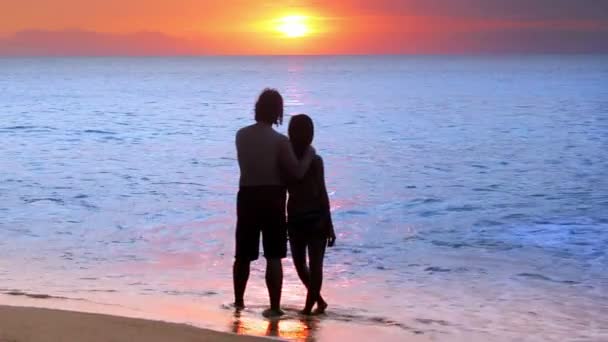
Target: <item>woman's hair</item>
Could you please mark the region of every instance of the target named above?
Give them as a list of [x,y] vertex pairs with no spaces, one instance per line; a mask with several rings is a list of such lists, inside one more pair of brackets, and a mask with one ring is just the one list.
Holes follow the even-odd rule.
[[255,106],[255,120],[258,122],[263,122],[271,125],[274,124],[278,125],[282,124],[284,111],[283,106],[283,99],[279,92],[275,89],[267,88],[260,95]]
[[292,117],[289,124],[288,132],[289,136],[292,146],[297,158],[302,159],[307,149],[311,144],[313,140],[314,134],[314,125],[312,119],[308,115],[304,114],[299,114]]

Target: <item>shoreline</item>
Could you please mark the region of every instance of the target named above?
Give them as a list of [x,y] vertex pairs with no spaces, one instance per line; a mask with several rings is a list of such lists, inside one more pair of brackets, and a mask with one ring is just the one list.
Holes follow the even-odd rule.
[[367,321],[352,322],[350,316],[340,318],[340,313],[335,313],[334,319],[314,318],[304,318],[297,315],[294,307],[286,307],[287,314],[279,320],[262,318],[263,305],[254,304],[238,314],[222,305],[219,311],[209,308],[215,304],[200,302],[188,303],[160,297],[142,306],[142,298],[122,297],[121,304],[113,304],[82,298],[74,298],[28,293],[15,290],[10,293],[0,294],[0,342],[91,341],[140,342],[183,341],[188,342],[211,341],[227,342],[286,341],[332,341],[339,340],[364,341],[377,338],[383,341],[431,341],[430,336],[419,334],[409,327],[403,329]]
[[195,327],[191,325],[102,314],[33,307],[0,305],[0,342],[29,342],[52,341],[78,341],[101,342],[109,341],[122,342],[135,342],[139,341],[156,342],[172,341],[177,342],[202,342],[207,341],[230,342],[264,342],[272,339],[261,337],[240,335]]

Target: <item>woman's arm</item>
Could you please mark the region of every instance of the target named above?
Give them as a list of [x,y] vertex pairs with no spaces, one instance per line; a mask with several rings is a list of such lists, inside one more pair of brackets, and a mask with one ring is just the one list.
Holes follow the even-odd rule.
[[319,156],[317,156],[314,161],[317,171],[316,173],[318,178],[317,181],[320,187],[321,195],[321,208],[325,214],[326,218],[326,223],[328,226],[328,244],[330,247],[334,245],[336,238],[334,230],[333,223],[331,216],[331,208],[326,186],[324,174],[324,164],[322,158]]

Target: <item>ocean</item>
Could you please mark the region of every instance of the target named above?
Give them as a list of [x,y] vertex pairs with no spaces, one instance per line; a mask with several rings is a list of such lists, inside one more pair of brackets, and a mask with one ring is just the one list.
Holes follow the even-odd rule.
[[[600,55],[418,56],[127,58],[0,58],[0,301],[111,313],[182,322],[224,331],[312,341],[356,340],[475,340],[608,341],[608,57]],[[238,129],[253,122],[253,104],[264,87],[276,87],[285,97],[287,114],[308,113],[316,123],[314,147],[323,158],[338,241],[326,255],[323,293],[330,305],[328,316],[304,320],[295,313],[303,304],[305,294],[290,260],[286,258],[283,302],[289,314],[282,321],[266,321],[260,314],[267,304],[263,258],[254,264],[246,296],[249,308],[239,316],[233,316],[231,270],[234,248],[235,203],[239,175],[233,136]]]

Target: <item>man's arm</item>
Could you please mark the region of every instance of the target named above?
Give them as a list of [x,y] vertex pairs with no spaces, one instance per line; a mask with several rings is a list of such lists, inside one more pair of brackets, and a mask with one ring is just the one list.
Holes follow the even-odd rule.
[[280,152],[279,150],[280,156],[279,157],[281,166],[284,171],[291,177],[297,179],[301,179],[305,175],[308,170],[315,155],[315,151],[313,147],[309,147],[304,156],[302,160],[298,160],[288,139],[284,139],[281,141]]

